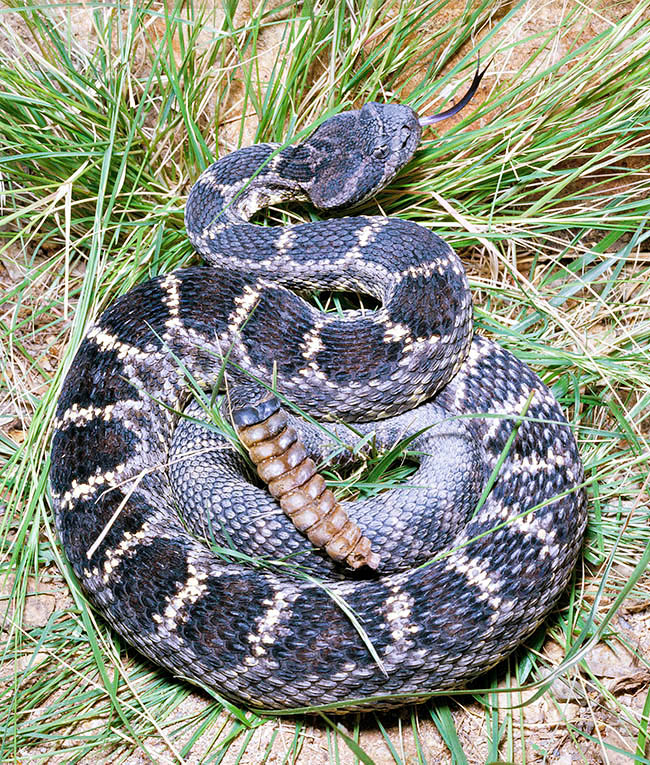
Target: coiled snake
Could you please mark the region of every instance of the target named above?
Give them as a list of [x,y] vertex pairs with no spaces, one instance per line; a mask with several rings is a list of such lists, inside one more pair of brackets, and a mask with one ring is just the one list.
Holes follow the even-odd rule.
[[[89,600],[124,639],[167,670],[251,706],[275,709],[337,703],[342,708],[390,706],[464,684],[499,661],[536,628],[556,602],[576,562],[586,521],[581,465],[572,433],[551,393],[527,366],[491,340],[472,336],[471,300],[462,264],[445,241],[413,222],[381,217],[347,217],[279,227],[250,224],[254,212],[276,202],[304,198],[323,209],[349,207],[377,193],[411,157],[419,144],[422,127],[410,107],[374,104],[327,119],[305,142],[284,148],[262,143],[225,156],[199,176],[186,205],[189,240],[210,266],[189,268],[151,279],[115,301],[86,334],[62,387],[52,445],[51,488],[57,528],[66,554]],[[348,454],[372,443],[385,450],[404,437],[419,466],[407,485],[345,506],[335,502],[316,466],[334,452]],[[205,417],[196,405],[177,427],[179,410],[194,387],[224,389],[222,415],[235,426],[272,493],[255,478],[231,440],[194,420]],[[310,289],[353,290],[375,297],[378,310],[322,314],[297,293]]]

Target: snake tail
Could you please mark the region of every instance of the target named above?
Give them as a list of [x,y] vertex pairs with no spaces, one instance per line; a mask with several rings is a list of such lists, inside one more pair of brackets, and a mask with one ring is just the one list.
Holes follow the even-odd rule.
[[363,535],[358,525],[351,521],[347,513],[328,488],[293,427],[288,424],[287,415],[280,407],[276,398],[264,400],[258,407],[248,406],[236,412],[233,418],[240,439],[246,447],[259,475],[297,529],[305,533],[314,546],[324,548],[330,557],[355,569],[365,565],[376,570],[381,559],[372,551],[369,539]]

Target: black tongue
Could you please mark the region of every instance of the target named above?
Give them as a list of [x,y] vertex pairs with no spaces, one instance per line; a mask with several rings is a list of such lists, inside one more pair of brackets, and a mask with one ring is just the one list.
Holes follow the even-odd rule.
[[472,82],[468,90],[458,103],[447,110],[440,113],[419,119],[419,123],[422,127],[429,126],[452,116],[461,111],[471,100],[475,94],[482,79],[490,64],[490,61],[481,72],[479,71],[480,63],[480,55],[477,61],[477,69]]

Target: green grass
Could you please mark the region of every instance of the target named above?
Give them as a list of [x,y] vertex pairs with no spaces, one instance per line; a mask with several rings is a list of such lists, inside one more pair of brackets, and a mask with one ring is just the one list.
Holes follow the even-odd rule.
[[[649,474],[650,348],[650,165],[647,146],[650,110],[650,2],[639,2],[626,15],[611,3],[594,12],[577,3],[560,4],[552,22],[535,15],[532,3],[469,2],[463,9],[448,2],[286,3],[277,11],[263,3],[250,17],[227,1],[225,19],[215,24],[195,2],[162,10],[161,4],[87,4],[93,36],[78,40],[78,5],[10,2],[0,8],[9,42],[0,56],[0,261],[8,266],[0,301],[0,462],[3,603],[0,761],[39,762],[55,754],[64,762],[126,761],[140,750],[154,762],[518,762],[553,762],[562,746],[590,764],[624,750],[632,762],[650,762],[648,727],[650,696],[647,678],[621,692],[591,668],[589,648],[599,639],[625,656],[631,672],[648,672],[649,631],[636,611],[649,601],[650,581],[644,570],[650,541]],[[183,206],[188,187],[214,156],[235,149],[240,141],[296,139],[333,113],[372,99],[405,101],[423,114],[438,111],[463,92],[473,72],[478,44],[483,61],[493,58],[479,97],[459,118],[430,132],[411,165],[364,211],[380,210],[430,226],[458,249],[471,275],[477,327],[526,360],[554,390],[575,428],[586,470],[590,500],[590,526],[581,569],[556,614],[507,663],[481,680],[482,693],[450,695],[393,715],[265,718],[218,700],[197,699],[189,685],[173,681],[127,649],[90,611],[67,571],[53,528],[46,486],[49,440],[58,389],[88,323],[117,296],[146,278],[196,261],[183,230]],[[551,684],[558,668],[581,687],[568,707]],[[36,620],[28,613],[36,591],[56,594],[53,610]],[[273,221],[310,217],[312,210],[272,211]],[[378,457],[369,467],[373,485],[400,479],[381,473]],[[531,723],[530,709],[543,710],[547,724]],[[20,17],[29,35],[11,31]]]

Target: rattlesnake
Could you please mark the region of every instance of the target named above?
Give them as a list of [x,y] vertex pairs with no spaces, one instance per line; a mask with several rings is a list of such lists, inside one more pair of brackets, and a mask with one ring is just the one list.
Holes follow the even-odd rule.
[[[383,707],[464,684],[503,658],[541,623],[568,582],[579,551],[587,517],[581,465],[573,435],[553,395],[527,366],[493,341],[472,334],[471,299],[464,269],[452,249],[430,230],[409,221],[375,216],[340,217],[289,226],[261,226],[247,222],[258,210],[273,203],[305,198],[323,209],[349,207],[373,195],[409,160],[420,142],[421,124],[409,106],[372,104],[329,118],[305,142],[284,148],[264,143],[226,155],[202,174],[191,191],[186,210],[188,237],[210,266],[188,268],[150,279],[114,302],[88,331],[60,391],[52,449],[51,488],[57,528],[66,554],[89,599],[121,636],[158,664],[221,695],[255,707],[283,708],[336,703],[342,708]],[[295,529],[251,471],[230,438],[183,418],[175,437],[179,409],[195,386],[208,390],[225,382],[228,388],[220,413],[242,433],[259,421],[288,416],[307,455],[318,463],[334,450],[349,454],[359,441],[383,450],[405,437],[420,467],[404,486],[348,506],[350,523],[368,541],[354,571],[332,560]],[[376,311],[353,310],[341,315],[320,313],[300,295],[314,289],[359,291],[380,302]],[[346,554],[356,549],[354,540],[343,543]],[[179,513],[177,505],[185,496],[190,505]],[[296,480],[284,496],[295,496]]]

